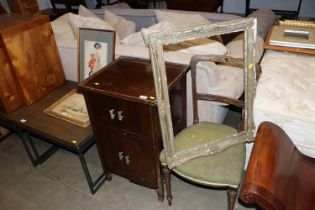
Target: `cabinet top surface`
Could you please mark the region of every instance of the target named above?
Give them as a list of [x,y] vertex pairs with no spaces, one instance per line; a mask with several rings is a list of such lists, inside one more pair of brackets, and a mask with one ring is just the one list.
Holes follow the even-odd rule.
[[[83,89],[85,89],[93,92],[97,92],[103,94],[127,99],[136,100],[151,100],[151,103],[155,103],[155,91],[153,75],[152,69],[151,65],[150,60],[131,58],[127,57],[123,57],[118,59],[93,75],[84,81],[79,85]],[[184,65],[175,64],[171,63],[166,63],[166,71],[168,83],[168,88],[171,89],[175,84],[178,81],[186,74],[188,68]]]
[[39,21],[49,21],[48,17],[47,17],[43,15],[32,15],[14,14],[4,14],[0,15],[0,32],[17,27],[28,24],[31,26],[34,22]]

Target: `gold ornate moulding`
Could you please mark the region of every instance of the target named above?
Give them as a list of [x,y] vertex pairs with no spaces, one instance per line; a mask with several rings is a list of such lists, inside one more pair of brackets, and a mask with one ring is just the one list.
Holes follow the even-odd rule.
[[[252,18],[246,18],[203,25],[175,30],[158,32],[149,35],[149,44],[152,68],[153,69],[156,97],[158,106],[160,125],[167,164],[169,168],[173,168],[187,161],[197,157],[209,155],[219,152],[228,147],[234,144],[253,141],[254,131],[255,130],[253,120],[253,100],[255,95],[256,79],[255,62],[254,57],[255,53],[254,48],[256,40],[256,19]],[[171,118],[170,106],[165,67],[165,63],[163,49],[163,45],[170,44],[175,44],[187,40],[230,33],[244,31],[244,58],[245,62],[244,69],[245,101],[245,105],[244,114],[247,115],[244,130],[238,134],[226,137],[210,143],[211,142],[190,149],[178,152],[175,152],[174,145],[174,139],[173,128]]]

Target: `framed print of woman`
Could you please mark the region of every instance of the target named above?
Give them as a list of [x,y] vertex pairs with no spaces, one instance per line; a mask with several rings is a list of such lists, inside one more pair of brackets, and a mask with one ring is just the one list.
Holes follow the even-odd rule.
[[[89,54],[87,63],[88,69],[89,67],[88,75],[86,75],[86,77],[91,76],[91,75],[99,70],[107,64],[107,43],[99,42],[92,42],[93,45],[92,52],[88,51],[87,54]],[[91,41],[86,41],[88,46],[91,46]],[[88,47],[86,48],[89,49]]]
[[78,41],[78,82],[82,81],[101,69],[114,60],[115,50],[115,37],[116,35],[115,31],[109,30],[96,29],[86,28],[79,28]]

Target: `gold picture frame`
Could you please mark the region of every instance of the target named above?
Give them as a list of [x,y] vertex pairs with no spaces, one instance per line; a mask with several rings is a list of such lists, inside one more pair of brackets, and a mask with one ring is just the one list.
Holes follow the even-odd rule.
[[77,125],[83,127],[88,127],[90,124],[89,116],[87,110],[86,105],[83,94],[79,93],[75,90],[72,90],[67,94],[44,110],[44,114],[45,113],[49,115],[66,121]]
[[[165,157],[168,168],[173,168],[189,160],[202,156],[213,154],[237,143],[253,141],[255,129],[253,121],[253,101],[255,96],[256,78],[255,62],[254,58],[255,52],[255,46],[257,30],[257,21],[253,18],[245,18],[227,21],[223,21],[173,30],[166,30],[149,35],[149,47],[156,95],[156,99],[158,107],[161,132],[163,143]],[[173,127],[171,115],[170,105],[164,56],[163,45],[174,44],[184,41],[198,38],[209,37],[237,32],[241,32],[242,30],[245,34],[244,43],[245,60],[244,71],[245,105],[244,114],[248,119],[244,122],[244,131],[222,138],[217,141],[213,141],[188,149],[175,152],[175,145]]]

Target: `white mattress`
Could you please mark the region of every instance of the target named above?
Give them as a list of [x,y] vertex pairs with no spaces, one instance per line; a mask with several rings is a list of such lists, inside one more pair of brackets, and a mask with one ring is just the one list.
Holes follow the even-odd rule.
[[254,103],[254,119],[256,127],[263,121],[271,121],[283,128],[300,150],[304,154],[315,157],[315,70],[315,56],[299,54],[271,51],[267,50],[261,63],[262,69],[262,74],[258,83],[256,97]]

